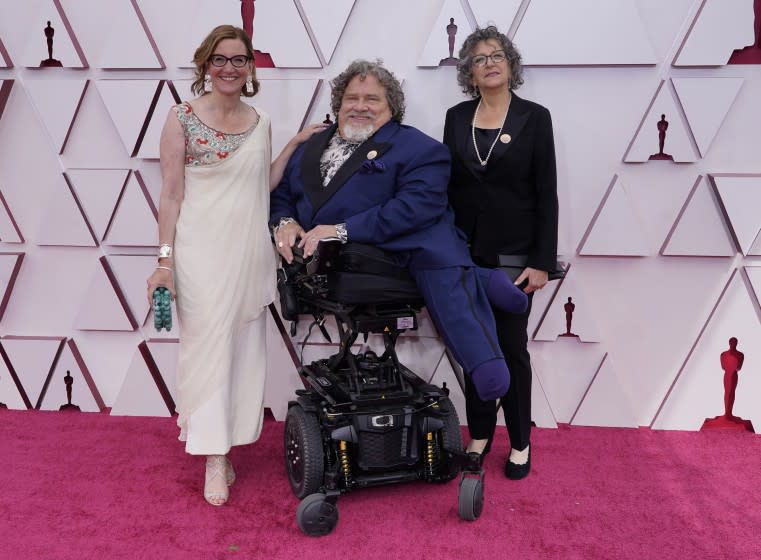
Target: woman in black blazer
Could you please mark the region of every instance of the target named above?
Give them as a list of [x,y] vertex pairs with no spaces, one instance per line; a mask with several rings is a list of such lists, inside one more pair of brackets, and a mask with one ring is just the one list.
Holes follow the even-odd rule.
[[[443,140],[452,153],[452,170],[449,188],[449,199],[455,213],[457,224],[467,236],[474,261],[483,266],[498,267],[500,255],[521,255],[526,257],[525,267],[515,281],[529,296],[529,306],[524,314],[508,314],[494,309],[500,345],[511,373],[510,389],[500,401],[505,416],[511,449],[505,468],[507,478],[519,479],[528,475],[530,467],[531,389],[532,373],[528,348],[527,326],[533,292],[544,287],[556,263],[558,210],[554,142],[550,113],[546,108],[517,96],[513,91],[523,84],[521,58],[511,41],[494,26],[474,30],[466,39],[459,52],[458,81],[464,92],[473,98],[448,109]],[[485,453],[489,450],[497,419],[497,407],[494,401],[480,401],[466,374],[466,412],[471,439],[467,451]]]

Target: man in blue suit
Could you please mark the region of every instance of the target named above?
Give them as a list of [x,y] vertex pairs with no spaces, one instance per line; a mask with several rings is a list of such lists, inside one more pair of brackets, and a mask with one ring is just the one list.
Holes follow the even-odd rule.
[[513,284],[503,272],[476,267],[472,261],[462,233],[455,227],[453,214],[448,205],[447,191],[450,168],[449,151],[445,146],[412,127],[401,124],[404,113],[404,96],[398,80],[378,62],[356,60],[332,82],[331,106],[338,123],[315,135],[297,149],[287,164],[282,180],[271,195],[271,222],[278,251],[285,260],[291,263],[293,246],[297,244],[310,257],[321,239],[338,237],[343,240],[373,245],[393,253],[413,275],[430,314],[445,342],[471,379],[483,400],[495,399],[504,394],[509,386],[509,373],[497,341],[491,304],[506,311],[523,312],[527,304],[526,295]]

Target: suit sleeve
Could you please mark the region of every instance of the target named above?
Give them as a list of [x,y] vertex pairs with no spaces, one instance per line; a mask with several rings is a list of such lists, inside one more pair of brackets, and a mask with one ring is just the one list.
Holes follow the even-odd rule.
[[448,149],[440,142],[426,142],[413,158],[406,163],[398,174],[395,196],[383,204],[376,205],[350,217],[346,221],[349,240],[362,243],[382,243],[412,232],[432,226],[444,215],[447,207],[447,191],[450,169],[450,159]]
[[528,266],[547,271],[554,270],[557,256],[558,216],[557,181],[555,150],[551,117],[548,109],[542,108],[539,114],[536,142],[532,163],[532,171],[535,178],[536,208],[536,216],[534,236],[535,241],[534,246],[529,255]]
[[297,217],[296,201],[290,184],[294,171],[295,162],[296,158],[294,153],[289,160],[284,171],[282,178],[275,189],[270,192],[270,218],[269,222],[270,226],[277,225],[281,217]]

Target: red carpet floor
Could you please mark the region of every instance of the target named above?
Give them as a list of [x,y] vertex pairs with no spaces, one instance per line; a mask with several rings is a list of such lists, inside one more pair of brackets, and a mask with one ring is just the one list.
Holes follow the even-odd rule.
[[339,500],[340,522],[332,535],[320,538],[305,537],[297,528],[294,515],[298,502],[289,491],[282,460],[282,423],[267,421],[260,442],[232,452],[238,475],[228,505],[218,509],[204,503],[201,493],[203,460],[185,455],[172,419],[123,418],[92,414],[0,411],[0,559],[193,559],[197,558],[340,559],[606,559],[710,559],[755,560],[761,558],[761,437],[749,433],[719,432],[698,433],[568,427],[534,431],[534,471],[525,481],[507,481],[501,473],[506,450],[504,429],[487,461],[486,502],[482,518],[469,524],[457,518],[457,482],[441,486],[415,483],[357,491]]

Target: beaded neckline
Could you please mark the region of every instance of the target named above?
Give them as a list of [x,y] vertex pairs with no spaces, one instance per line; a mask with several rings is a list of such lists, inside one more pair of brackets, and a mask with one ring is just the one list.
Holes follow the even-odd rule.
[[257,119],[249,128],[242,132],[238,133],[232,133],[221,131],[210,126],[200,119],[191,105],[187,102],[183,102],[182,104],[190,109],[189,115],[191,115],[201,126],[214,134],[221,134],[225,136],[231,136],[233,137],[247,135],[259,124],[261,117],[257,111]]

